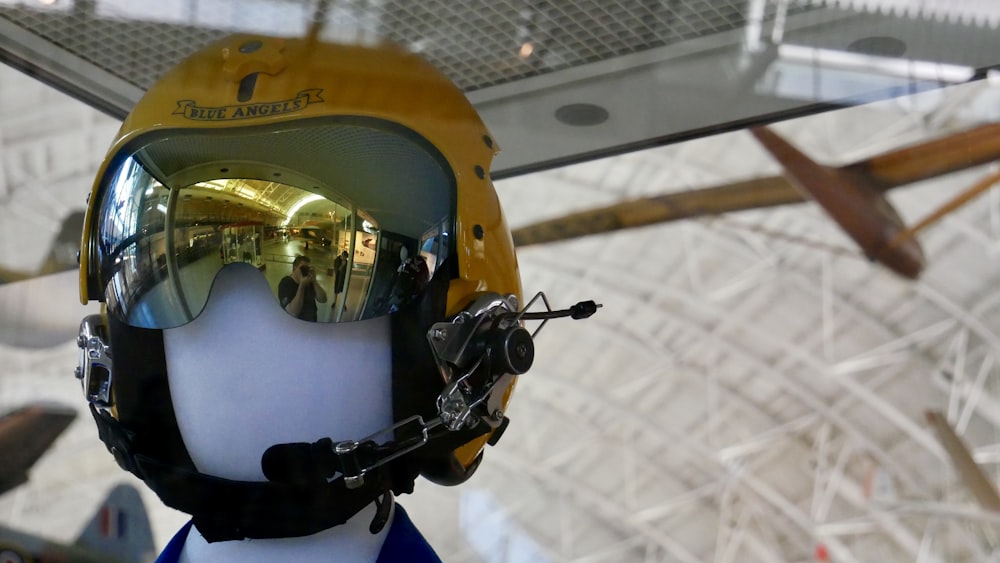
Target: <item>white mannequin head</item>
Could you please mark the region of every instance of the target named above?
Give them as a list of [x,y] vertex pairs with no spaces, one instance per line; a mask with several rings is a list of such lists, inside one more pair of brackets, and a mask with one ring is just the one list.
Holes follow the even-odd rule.
[[[190,324],[163,331],[171,397],[183,441],[198,471],[231,480],[266,481],[261,468],[261,455],[272,445],[291,442],[313,442],[326,436],[334,440],[359,439],[393,425],[389,325],[387,317],[348,323],[310,323],[296,319],[281,309],[263,276],[249,265],[237,264],[224,268],[216,279],[204,311]],[[355,561],[375,560],[385,534],[372,535],[368,530],[374,507],[367,508],[346,524],[306,538],[205,543],[194,529],[184,549],[188,560],[311,560],[311,552],[320,560],[329,560],[332,541],[342,555],[344,541],[360,544]],[[363,558],[373,547],[372,558]]]

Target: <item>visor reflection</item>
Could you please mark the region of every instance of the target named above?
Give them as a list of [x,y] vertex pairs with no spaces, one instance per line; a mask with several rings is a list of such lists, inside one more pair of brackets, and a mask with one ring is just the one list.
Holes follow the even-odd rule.
[[447,254],[447,234],[450,221],[444,217],[421,217],[416,223],[430,226],[418,234],[397,232],[384,227],[374,215],[348,201],[279,182],[239,178],[204,181],[170,190],[133,159],[120,170],[106,196],[98,222],[98,252],[109,312],[132,326],[163,329],[190,323],[204,308],[217,273],[229,263],[247,263],[262,271],[278,303],[289,313],[304,320],[323,322],[351,321],[386,315],[418,295]]

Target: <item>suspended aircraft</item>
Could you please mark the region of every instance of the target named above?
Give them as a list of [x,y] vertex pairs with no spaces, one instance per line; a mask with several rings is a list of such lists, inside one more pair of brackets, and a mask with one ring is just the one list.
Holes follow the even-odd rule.
[[[129,485],[120,485],[111,490],[75,543],[66,545],[0,525],[0,563],[44,563],[49,562],[72,563],[136,563],[153,559],[154,545],[148,518],[137,489]],[[76,411],[69,407],[57,404],[38,402],[17,409],[0,418],[0,495],[27,482],[30,468],[38,461],[76,417]]]
[[895,150],[843,166],[826,166],[816,162],[766,127],[752,128],[751,132],[765,148],[785,169],[785,175],[754,178],[723,185],[653,196],[574,213],[521,227],[513,231],[515,245],[522,246],[549,243],[597,234],[673,221],[804,202],[811,199],[818,203],[859,246],[864,255],[908,279],[917,279],[924,267],[923,253],[915,237],[917,233],[989,189],[1000,180],[1000,173],[991,173],[911,226],[905,225],[884,195],[889,190],[984,164],[1000,159],[1000,124],[987,124],[947,136]]
[[129,484],[120,484],[113,488],[107,495],[75,542],[68,544],[60,543],[35,535],[0,526],[0,563],[140,563],[154,560],[156,552],[150,525],[144,505],[137,489]]

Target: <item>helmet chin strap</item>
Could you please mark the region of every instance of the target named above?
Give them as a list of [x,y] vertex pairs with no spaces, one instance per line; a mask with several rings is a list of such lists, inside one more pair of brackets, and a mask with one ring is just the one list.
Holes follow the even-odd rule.
[[174,499],[174,508],[192,515],[193,523],[208,542],[253,538],[278,538],[306,536],[343,524],[374,501],[378,507],[369,528],[374,535],[382,530],[389,518],[393,499],[391,479],[388,471],[372,471],[364,486],[349,489],[342,478],[326,482],[254,482],[223,479],[170,466],[138,455],[137,462],[141,470],[150,477],[151,487],[161,497]]
[[208,542],[237,540],[248,538],[258,539],[307,536],[344,523],[374,501],[378,508],[369,528],[372,534],[378,533],[388,521],[393,495],[412,492],[413,479],[401,479],[385,466],[369,472],[363,485],[349,488],[342,477],[330,480],[298,480],[291,482],[240,481],[216,477],[163,462],[152,457],[133,453],[131,433],[106,411],[97,409],[92,403],[90,408],[98,428],[100,437],[122,467],[142,479],[168,506],[192,515],[193,523]]

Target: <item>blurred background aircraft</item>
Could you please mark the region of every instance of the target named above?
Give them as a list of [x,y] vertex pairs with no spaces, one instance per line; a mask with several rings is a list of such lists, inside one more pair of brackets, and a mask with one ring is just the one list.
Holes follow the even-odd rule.
[[[137,489],[130,484],[120,484],[110,491],[76,540],[71,543],[61,543],[41,536],[0,525],[0,563],[140,563],[154,560],[156,552],[146,510]],[[28,482],[31,468],[43,456],[77,416],[76,408],[56,404],[36,403],[19,408],[0,417],[0,496]]]
[[18,531],[4,526],[0,526],[0,560],[4,563],[144,563],[154,561],[159,550],[155,546],[147,514],[138,490],[132,485],[123,484],[111,489],[76,540],[71,543],[60,543],[38,535]]

